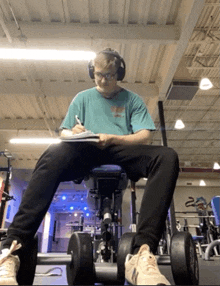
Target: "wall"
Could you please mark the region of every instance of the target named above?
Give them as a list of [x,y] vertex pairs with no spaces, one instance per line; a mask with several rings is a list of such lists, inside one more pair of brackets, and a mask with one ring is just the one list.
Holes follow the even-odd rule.
[[[193,197],[195,198],[203,196],[206,200],[208,204],[212,197],[220,194],[220,180],[214,179],[205,179],[207,186],[199,186],[200,179],[196,178],[189,178],[191,179],[183,178],[178,178],[177,185],[175,189],[174,196],[174,201],[175,211],[196,211],[196,209],[192,207],[185,207],[185,202],[189,200],[188,197]],[[122,214],[123,232],[131,231],[129,228],[130,224],[130,202],[131,198],[130,189],[126,189],[123,199],[122,210]],[[137,188],[136,193],[136,208],[139,212],[144,190],[144,183],[142,188]],[[199,224],[198,218],[191,218],[187,220],[189,224]],[[183,217],[182,219],[178,218],[180,222],[181,226],[183,226],[184,221]],[[195,236],[195,229],[190,229],[191,234]],[[186,216],[191,214],[186,214]],[[182,213],[181,216],[184,216]],[[210,208],[207,210],[211,210]]]
[[[79,212],[77,217],[76,218],[73,214],[65,213],[56,213],[55,216],[56,224],[55,241],[53,241],[52,246],[52,251],[55,252],[66,252],[71,234],[74,232],[73,227],[70,226],[70,224],[74,224],[77,229],[78,226],[80,214]],[[94,223],[94,216],[90,216],[92,217],[85,217],[84,220],[84,227],[83,231],[86,232],[90,233],[94,232],[94,227],[93,229]],[[101,226],[100,225],[97,221],[97,226]]]

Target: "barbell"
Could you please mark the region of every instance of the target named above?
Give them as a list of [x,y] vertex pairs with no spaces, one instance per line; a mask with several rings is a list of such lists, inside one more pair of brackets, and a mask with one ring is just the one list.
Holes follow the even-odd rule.
[[38,239],[37,237],[25,248],[20,256],[20,266],[17,277],[17,281],[19,285],[32,285],[34,280],[35,273],[37,265],[66,265],[66,272],[68,285],[91,285],[95,283],[104,283],[106,282],[114,284],[115,283],[120,284],[118,280],[118,265],[115,263],[93,263],[93,250],[92,239],[89,233],[74,232],[71,237],[68,245],[67,254],[38,253]]
[[[125,272],[124,262],[127,255],[131,250],[135,233],[127,233],[123,234],[119,242],[117,257],[117,263],[98,263],[93,261],[93,245],[91,236],[87,233],[78,232],[74,232],[71,237],[68,245],[67,254],[38,253],[38,239],[36,238],[28,245],[19,257],[21,262],[17,277],[17,281],[19,285],[32,285],[34,280],[36,265],[66,265],[66,272],[68,285],[91,285],[95,283],[112,284],[124,284]],[[171,239],[171,255],[166,255],[156,256],[158,265],[171,265],[174,280],[177,285],[198,285],[199,275],[198,264],[198,260],[193,240],[191,236],[188,232],[176,232]]]

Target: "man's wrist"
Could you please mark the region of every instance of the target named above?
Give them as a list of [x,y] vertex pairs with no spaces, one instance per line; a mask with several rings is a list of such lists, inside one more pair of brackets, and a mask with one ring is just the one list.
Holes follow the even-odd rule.
[[115,145],[122,143],[123,137],[124,139],[124,135],[115,135],[113,134],[110,141],[110,144]]

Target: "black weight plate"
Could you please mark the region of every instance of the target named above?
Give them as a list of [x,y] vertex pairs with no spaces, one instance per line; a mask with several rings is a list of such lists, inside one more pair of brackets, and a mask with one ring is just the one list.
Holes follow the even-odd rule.
[[94,273],[93,256],[93,252],[92,241],[91,236],[87,233],[78,232],[74,232],[70,238],[68,246],[67,253],[72,255],[72,263],[68,264],[66,267],[67,279],[68,285],[90,285],[94,284],[94,277],[95,277]]
[[27,246],[23,249],[21,249],[21,251],[19,255],[20,261],[20,267],[17,276],[17,281],[19,285],[32,285],[34,280],[37,262],[38,246],[38,238],[37,236],[30,242],[29,242]]
[[170,253],[172,274],[176,285],[199,285],[199,270],[198,259],[194,242],[190,233],[188,232],[178,232],[173,235],[171,242]]
[[129,232],[130,233],[125,233],[121,236],[118,248],[117,259],[118,277],[118,282],[124,284],[125,278],[125,261],[127,254],[130,254],[132,250],[133,241],[135,233]]

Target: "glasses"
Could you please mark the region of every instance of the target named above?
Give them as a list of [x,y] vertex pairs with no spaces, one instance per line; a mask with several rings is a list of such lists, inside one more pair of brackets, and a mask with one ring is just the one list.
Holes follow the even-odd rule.
[[113,73],[105,73],[105,74],[98,72],[96,72],[94,73],[97,80],[102,80],[104,78],[109,81],[113,79],[115,77],[116,73],[112,74]]

